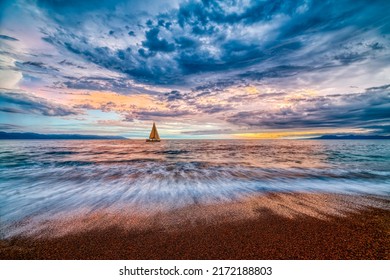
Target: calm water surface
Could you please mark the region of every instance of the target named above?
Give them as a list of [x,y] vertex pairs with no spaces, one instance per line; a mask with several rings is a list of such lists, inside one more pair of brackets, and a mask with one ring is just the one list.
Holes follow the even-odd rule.
[[142,140],[83,140],[72,141],[62,140],[60,141],[0,141],[0,218],[2,222],[8,222],[35,215],[52,215],[79,209],[108,209],[127,206],[142,208],[176,208],[195,203],[210,203],[235,200],[239,198],[270,191],[283,192],[309,191],[347,193],[363,193],[385,195],[390,195],[390,141],[385,140],[369,141],[356,141],[256,140],[207,140],[168,140],[157,143],[146,143]]

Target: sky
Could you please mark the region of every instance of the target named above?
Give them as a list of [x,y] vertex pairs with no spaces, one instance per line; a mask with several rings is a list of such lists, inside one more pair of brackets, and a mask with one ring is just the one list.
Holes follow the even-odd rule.
[[120,0],[1,0],[0,5],[0,131],[19,132],[119,135],[130,138],[147,138],[154,121],[162,138],[248,139],[277,138],[303,138],[331,134],[390,135],[390,0],[358,0],[300,1],[206,0],[202,1]]

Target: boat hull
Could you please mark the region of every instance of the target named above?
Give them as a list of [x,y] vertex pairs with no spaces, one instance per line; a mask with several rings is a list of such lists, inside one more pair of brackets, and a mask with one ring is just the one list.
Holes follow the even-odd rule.
[[160,140],[154,139],[146,139],[146,142],[160,142]]

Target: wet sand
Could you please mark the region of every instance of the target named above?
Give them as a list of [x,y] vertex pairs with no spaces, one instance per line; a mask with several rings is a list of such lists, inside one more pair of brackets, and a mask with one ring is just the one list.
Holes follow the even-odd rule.
[[234,203],[223,203],[219,205],[197,205],[169,212],[149,215],[135,217],[126,212],[114,213],[96,213],[47,223],[44,231],[28,235],[17,235],[0,241],[0,259],[385,259],[390,260],[390,211],[388,198],[319,194],[269,194],[261,197],[250,198]]

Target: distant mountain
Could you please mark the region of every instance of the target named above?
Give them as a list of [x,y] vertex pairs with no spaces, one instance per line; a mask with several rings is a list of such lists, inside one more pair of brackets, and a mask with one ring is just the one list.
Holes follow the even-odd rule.
[[40,139],[44,140],[49,139],[75,140],[79,140],[106,139],[106,140],[113,139],[126,139],[126,138],[119,136],[105,136],[91,135],[69,134],[40,134],[27,132],[25,133],[11,133],[0,131],[0,139],[7,139],[11,140],[22,139]]
[[312,138],[309,139],[331,140],[377,140],[390,139],[390,136],[374,135],[324,135],[323,136]]

